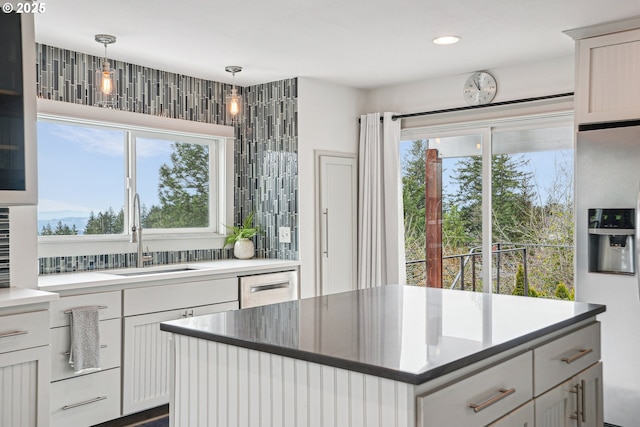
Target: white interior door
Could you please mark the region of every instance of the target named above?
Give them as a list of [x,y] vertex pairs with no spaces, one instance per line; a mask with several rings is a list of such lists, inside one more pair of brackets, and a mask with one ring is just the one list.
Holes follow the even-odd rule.
[[320,208],[317,216],[320,224],[320,238],[316,249],[320,260],[320,293],[324,295],[357,289],[356,275],[357,251],[357,158],[349,156],[320,155],[319,160]]

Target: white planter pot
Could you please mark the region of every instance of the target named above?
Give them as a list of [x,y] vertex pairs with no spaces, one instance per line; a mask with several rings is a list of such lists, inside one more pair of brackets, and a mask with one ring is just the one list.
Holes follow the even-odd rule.
[[255,249],[253,241],[249,239],[245,238],[241,238],[234,243],[234,248],[233,252],[235,257],[239,259],[249,259],[255,256]]

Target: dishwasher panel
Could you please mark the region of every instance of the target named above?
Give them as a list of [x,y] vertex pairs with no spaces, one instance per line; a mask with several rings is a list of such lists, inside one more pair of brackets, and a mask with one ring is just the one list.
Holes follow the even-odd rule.
[[240,309],[294,300],[298,298],[298,274],[296,270],[283,272],[261,274],[239,277],[240,295]]

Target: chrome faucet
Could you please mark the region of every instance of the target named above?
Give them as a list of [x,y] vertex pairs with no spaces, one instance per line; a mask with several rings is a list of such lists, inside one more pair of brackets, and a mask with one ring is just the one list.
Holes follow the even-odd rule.
[[131,215],[133,219],[132,224],[130,242],[133,243],[137,243],[137,267],[144,267],[145,261],[151,261],[153,257],[149,255],[143,256],[143,246],[142,229],[140,201],[139,194],[135,192],[133,199]]

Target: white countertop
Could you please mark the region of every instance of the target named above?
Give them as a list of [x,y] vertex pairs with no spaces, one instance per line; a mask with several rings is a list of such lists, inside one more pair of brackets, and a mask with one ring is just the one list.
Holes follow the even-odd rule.
[[34,289],[10,287],[0,289],[0,308],[4,308],[22,305],[33,304],[52,301],[59,298],[59,294]]
[[[56,292],[70,291],[87,288],[107,287],[122,288],[132,286],[148,286],[155,283],[162,284],[169,280],[196,279],[206,277],[237,275],[242,276],[283,269],[294,268],[300,265],[299,261],[268,259],[251,259],[247,260],[229,259],[189,263],[173,264],[127,269],[117,269],[60,274],[43,275],[38,277],[38,288],[43,291]],[[122,274],[134,273],[128,277]]]

